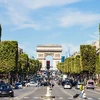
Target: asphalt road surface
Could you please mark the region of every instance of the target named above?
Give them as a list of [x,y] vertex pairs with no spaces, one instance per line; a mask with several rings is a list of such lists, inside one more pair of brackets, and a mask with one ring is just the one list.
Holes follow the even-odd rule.
[[[63,89],[63,88],[62,86],[58,86],[56,83],[55,85],[52,90],[51,90],[46,87],[25,87],[22,89],[18,89],[14,90],[14,95],[16,96],[12,97],[0,97],[0,100],[83,100],[85,99],[78,99],[80,98],[73,99],[73,95],[78,94],[76,93],[80,93],[80,91],[74,88],[70,89]],[[87,98],[86,100],[100,100],[100,89],[96,88],[98,89],[91,90],[93,89],[86,89],[86,94]],[[52,98],[49,98],[50,97]]]

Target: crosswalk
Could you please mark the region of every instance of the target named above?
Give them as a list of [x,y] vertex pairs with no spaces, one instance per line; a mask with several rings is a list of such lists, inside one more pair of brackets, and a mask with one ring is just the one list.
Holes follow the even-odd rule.
[[[95,98],[95,99],[94,98],[89,98],[89,97],[85,99],[80,99],[80,98],[73,99],[73,97],[68,97],[68,98],[66,98],[66,100],[100,100],[100,98]],[[0,97],[0,100],[19,100],[18,97],[10,98],[10,97]],[[53,100],[65,100],[63,97],[56,97]],[[41,97],[33,97],[33,99],[32,100],[42,100],[42,98]],[[29,97],[28,96],[27,97],[23,97],[23,100],[29,100]],[[52,100],[52,99],[51,99]]]

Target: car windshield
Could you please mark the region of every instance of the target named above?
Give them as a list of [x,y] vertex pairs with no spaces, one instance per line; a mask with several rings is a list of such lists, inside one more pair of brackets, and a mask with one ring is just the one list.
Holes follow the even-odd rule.
[[67,85],[68,85],[72,84],[69,82],[64,83]]
[[1,84],[0,89],[8,89],[12,87],[9,85],[2,85]]
[[90,84],[93,85],[94,85],[94,82],[88,82],[89,86]]
[[35,82],[34,81],[30,81],[30,84],[34,84]]
[[14,85],[21,85],[21,83],[17,83]]

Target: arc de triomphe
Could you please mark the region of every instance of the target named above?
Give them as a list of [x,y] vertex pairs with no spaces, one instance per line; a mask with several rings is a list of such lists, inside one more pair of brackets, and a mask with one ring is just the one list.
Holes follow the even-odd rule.
[[51,69],[56,70],[57,70],[57,69],[56,65],[60,62],[61,62],[62,48],[62,46],[60,45],[48,44],[46,45],[38,45],[36,50],[37,52],[37,60],[39,60],[42,64],[42,66],[41,70],[46,70],[46,58],[48,55],[52,56],[53,60],[53,68]]

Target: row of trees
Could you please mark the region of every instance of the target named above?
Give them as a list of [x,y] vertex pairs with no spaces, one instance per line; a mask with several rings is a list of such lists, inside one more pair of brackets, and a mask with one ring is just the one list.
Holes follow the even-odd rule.
[[73,75],[77,74],[80,75],[81,73],[96,74],[100,74],[100,62],[99,55],[96,51],[96,47],[95,46],[87,45],[80,45],[80,54],[79,54],[75,56],[71,56],[67,58],[66,58],[64,62],[58,63],[57,68],[63,73],[69,74],[71,75],[75,74]]
[[29,58],[27,54],[26,53],[22,53],[18,52],[18,42],[16,41],[4,41],[0,42],[0,74],[11,75],[7,77],[11,77],[12,74],[12,77],[16,78],[17,77],[18,79],[18,76],[22,76],[25,77],[25,76],[30,74],[34,74],[39,70],[41,69],[41,63],[39,61],[32,58]]

